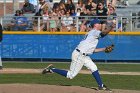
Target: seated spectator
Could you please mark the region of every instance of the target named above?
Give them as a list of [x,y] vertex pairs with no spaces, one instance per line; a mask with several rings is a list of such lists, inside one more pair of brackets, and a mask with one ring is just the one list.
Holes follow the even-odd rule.
[[16,11],[13,18],[12,18],[11,22],[5,25],[4,29],[8,30],[6,31],[11,31],[12,30],[15,23],[15,20],[17,16],[20,16],[21,11],[20,10],[16,10]]
[[88,0],[87,5],[86,3],[85,8],[91,10],[89,11],[94,11],[95,8],[96,10],[96,5],[92,0]]
[[13,15],[16,16],[20,16],[21,10],[16,10],[15,14]]
[[[114,22],[112,23],[116,24],[116,19],[117,15],[114,7],[110,5],[110,7],[108,7],[108,12],[107,23]],[[115,27],[114,30],[115,32]]]
[[70,16],[76,16],[76,14],[75,10],[72,9],[70,12]]
[[86,27],[85,24],[87,20],[87,17],[84,16],[87,16],[87,9],[85,8],[84,7],[83,12],[80,13],[80,16],[83,16],[78,18],[81,20],[79,20],[81,24],[80,25],[80,32],[86,31]]
[[55,9],[59,7],[59,3],[55,2],[52,9]]
[[78,3],[76,5],[76,10],[79,9],[81,9],[81,12],[85,7],[85,3],[84,5],[83,0],[78,0]]
[[65,16],[66,11],[64,10],[60,10],[59,12],[59,16],[63,16],[61,17]]
[[22,9],[21,10],[25,13],[35,13],[35,8],[33,4],[29,3],[29,0],[25,0],[25,2]]
[[93,13],[88,9],[85,9],[83,14],[82,12],[81,15],[82,16],[86,16],[82,18],[82,23],[80,29],[81,32],[89,31],[89,30],[88,27],[89,29],[89,24],[90,20],[94,18],[93,16],[95,16],[91,14]]
[[75,10],[75,6],[72,0],[67,0],[67,2],[65,6],[66,7],[66,11],[70,11],[69,12],[72,10]]
[[[80,30],[80,26],[82,23],[80,19],[80,16],[81,16],[81,9],[79,8],[77,9],[77,12],[76,12],[76,18],[78,18],[76,20],[78,19],[78,25],[77,26],[78,26],[78,31]],[[77,21],[76,21],[77,22]],[[77,24],[77,23],[76,24]]]
[[19,13],[16,18],[15,16],[14,19],[11,25],[11,30],[16,31],[25,31],[27,29],[28,25],[28,21],[27,17],[24,16],[22,11],[17,10],[19,11]]
[[68,10],[66,13],[66,16],[62,17],[61,22],[62,22],[62,26],[61,31],[72,31],[74,26],[73,25],[73,19],[70,15],[70,12]]
[[129,0],[124,0],[123,3],[125,6],[129,6]]
[[101,20],[102,27],[102,30],[104,30],[106,25],[107,17],[107,11],[108,11],[106,7],[105,7],[103,3],[99,3],[98,5],[97,3],[96,14],[96,15],[100,17],[97,18]]
[[79,8],[77,8],[76,15],[74,16],[80,16],[81,14],[81,9]]
[[66,11],[65,3],[64,2],[60,2],[58,7],[61,11],[62,10]]

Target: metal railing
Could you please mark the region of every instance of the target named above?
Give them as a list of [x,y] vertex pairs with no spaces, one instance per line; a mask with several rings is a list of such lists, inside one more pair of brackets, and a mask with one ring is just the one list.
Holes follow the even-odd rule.
[[[28,16],[26,15],[23,17],[26,17],[28,21],[26,25],[26,29],[23,31],[39,31],[37,32],[44,31],[52,31],[49,29],[53,29],[54,28],[56,32],[59,31],[78,31],[76,32],[84,31],[88,31],[90,27],[89,26],[90,21],[95,18],[100,18],[102,22],[106,22],[109,20],[110,20],[109,18],[108,20],[109,16],[105,17],[101,16],[86,16],[72,17],[72,20],[68,20],[65,15],[65,19],[64,21],[64,17],[60,17],[56,16],[55,15],[56,19],[48,19],[44,19],[45,17],[39,16],[30,16],[32,15]],[[114,19],[116,23],[116,27],[114,29],[115,32],[120,31],[140,31],[140,16],[111,16],[111,19],[114,18]],[[17,17],[9,15],[7,16],[1,17],[0,22],[1,20],[1,24],[2,24],[5,31],[13,31],[15,30],[11,30],[13,26],[15,26],[17,22],[16,22],[15,18],[16,20]],[[83,25],[87,29],[81,30]],[[50,18],[48,17],[46,16],[47,17],[45,18]],[[86,22],[85,23],[85,24],[82,23]],[[16,30],[19,31],[21,30]]]

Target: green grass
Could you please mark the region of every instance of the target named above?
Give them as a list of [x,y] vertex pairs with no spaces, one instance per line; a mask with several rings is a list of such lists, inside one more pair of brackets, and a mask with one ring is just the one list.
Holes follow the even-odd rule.
[[[0,84],[18,83],[31,84],[41,84],[58,85],[69,85],[78,86],[93,87],[97,87],[97,85],[94,79],[93,77],[92,79],[92,75],[82,74],[78,74],[75,78],[71,80],[61,76],[57,74],[41,75],[43,74],[1,74],[0,77]],[[108,86],[113,89],[123,89],[136,90],[140,90],[140,76],[132,76],[116,75],[101,75],[104,83]]]
[[[103,64],[97,63],[97,66],[100,71],[104,71],[117,72],[140,72],[140,64],[109,64],[107,63]],[[39,62],[41,63],[37,62],[39,63],[27,62],[3,62],[4,69],[5,68],[33,68],[37,69],[46,67],[46,66],[51,63],[46,63],[48,62],[44,63],[46,62],[43,63]],[[53,63],[55,67],[63,69],[69,69],[70,63]],[[86,69],[85,67],[82,69]]]
[[[18,83],[35,84],[42,84],[59,85],[69,85],[78,86],[93,87],[97,87],[97,85],[92,75],[82,74],[78,74],[74,79],[70,80],[57,74],[41,75],[43,74],[0,74],[0,84],[11,83]],[[140,76],[136,76],[114,75],[101,75],[104,83],[110,87],[110,88],[115,89],[123,89],[136,90],[140,90]],[[100,71],[104,71],[119,72],[140,72],[140,64],[107,64],[109,63],[103,64],[97,63],[97,67],[98,67]],[[5,68],[32,68],[37,69],[44,68],[51,63],[43,62],[45,63],[22,62],[3,62],[4,69]],[[63,69],[69,69],[69,67],[70,63],[53,63],[55,67]],[[86,69],[85,67],[82,69]]]

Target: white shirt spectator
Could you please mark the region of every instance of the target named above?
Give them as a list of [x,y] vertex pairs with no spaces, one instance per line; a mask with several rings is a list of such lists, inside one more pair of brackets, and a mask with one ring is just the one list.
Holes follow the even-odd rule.
[[73,24],[73,19],[70,15],[69,17],[63,17],[62,19],[62,23],[64,26],[68,26]]

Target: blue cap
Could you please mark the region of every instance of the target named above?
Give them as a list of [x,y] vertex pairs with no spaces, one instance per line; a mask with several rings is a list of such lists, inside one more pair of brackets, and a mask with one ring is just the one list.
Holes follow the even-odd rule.
[[90,21],[90,26],[93,26],[95,24],[100,24],[100,20],[98,19],[94,19]]

